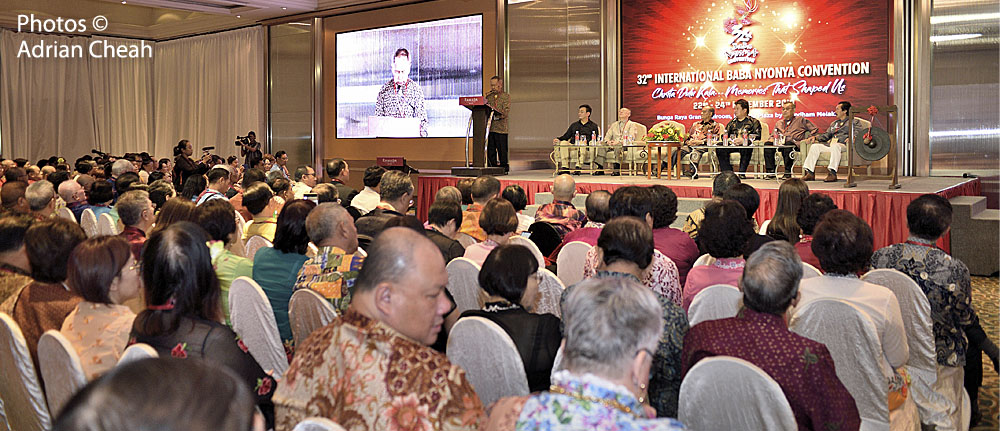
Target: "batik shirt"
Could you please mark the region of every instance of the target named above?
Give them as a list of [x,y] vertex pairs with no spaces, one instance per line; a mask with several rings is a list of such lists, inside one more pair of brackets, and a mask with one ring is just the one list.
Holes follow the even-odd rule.
[[477,430],[484,418],[483,406],[461,368],[450,363],[447,357],[399,333],[385,324],[349,309],[330,324],[312,333],[300,346],[275,395],[277,431],[289,431],[304,418],[315,416],[329,418],[348,431],[375,430]]
[[937,363],[941,365],[955,367],[964,366],[968,344],[963,328],[976,324],[979,319],[972,305],[970,273],[965,264],[939,249],[935,248],[933,242],[911,237],[906,243],[891,245],[876,251],[871,260],[872,268],[888,268],[895,269],[907,275],[915,281],[928,298],[931,307],[936,348]]
[[422,138],[428,136],[427,128],[428,122],[424,95],[418,84],[411,79],[407,79],[406,83],[398,84],[391,80],[382,86],[377,96],[375,114],[377,116],[385,116],[399,118],[420,118],[420,134]]
[[563,238],[566,234],[583,226],[587,221],[587,216],[570,202],[557,200],[539,208],[535,215],[535,222],[545,222],[551,224]]
[[315,257],[308,259],[301,268],[294,286],[294,290],[309,288],[315,291],[330,301],[339,314],[344,312],[350,303],[351,297],[356,279],[363,263],[364,257],[359,254],[349,254],[345,251],[335,246],[327,246],[319,249]]

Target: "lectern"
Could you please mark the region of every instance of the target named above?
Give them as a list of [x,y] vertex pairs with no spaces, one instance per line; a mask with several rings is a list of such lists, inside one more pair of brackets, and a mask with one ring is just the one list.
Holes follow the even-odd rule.
[[[478,177],[484,175],[503,175],[504,171],[502,167],[489,167],[486,161],[486,144],[493,113],[492,109],[486,105],[486,99],[482,96],[460,97],[458,101],[460,105],[464,106],[471,111],[467,129],[465,144],[465,166],[452,167],[451,172],[454,176]],[[470,155],[470,138],[471,140],[471,158]]]

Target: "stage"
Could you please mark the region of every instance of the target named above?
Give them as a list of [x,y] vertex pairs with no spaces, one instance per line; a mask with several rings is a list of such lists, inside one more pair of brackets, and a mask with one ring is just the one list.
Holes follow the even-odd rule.
[[[921,194],[934,193],[950,198],[958,196],[980,196],[982,184],[978,178],[943,177],[899,177],[900,189],[888,190],[888,180],[867,180],[859,182],[856,188],[844,188],[845,180],[834,183],[808,181],[810,191],[829,194],[839,208],[848,210],[860,216],[873,227],[875,248],[907,240],[906,205]],[[681,198],[711,198],[712,178],[670,180],[653,178],[648,180],[645,176],[592,176],[588,174],[575,176],[578,193],[584,194],[596,190],[613,190],[623,186],[635,185],[639,186],[662,185],[668,186]],[[530,171],[512,171],[510,175],[498,177],[503,187],[516,184],[524,188],[528,196],[529,204],[534,204],[534,193],[550,191],[553,175],[551,170],[534,170]],[[461,178],[448,175],[433,175],[421,174],[418,179],[417,190],[418,200],[417,215],[421,220],[425,220],[434,195],[439,188],[450,185],[456,185]],[[755,218],[761,222],[771,218],[775,209],[780,182],[774,180],[748,179],[743,182],[751,185],[760,192],[761,202]],[[950,238],[947,234],[937,245],[945,250],[950,250]]]

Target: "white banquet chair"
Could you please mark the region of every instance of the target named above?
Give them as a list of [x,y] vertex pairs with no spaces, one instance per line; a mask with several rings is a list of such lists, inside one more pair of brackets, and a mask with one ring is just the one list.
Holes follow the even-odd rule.
[[248,348],[249,352],[258,363],[264,371],[272,371],[275,378],[279,380],[289,366],[271,305],[261,287],[249,277],[242,276],[237,278],[232,282],[229,294],[230,316],[233,329]]
[[814,277],[818,277],[822,275],[821,271],[812,265],[806,262],[802,262],[803,269],[803,273],[802,278],[805,279]]
[[151,346],[144,343],[137,343],[127,347],[119,359],[118,366],[143,359],[152,358],[158,358],[158,352]]
[[564,246],[559,252],[557,259],[557,275],[567,287],[573,285],[583,280],[587,253],[593,247],[589,244],[582,241],[572,241]]
[[72,211],[69,208],[64,207],[57,209],[56,213],[58,217],[71,221],[76,223],[77,221]]
[[335,422],[329,419],[320,417],[309,417],[296,424],[292,431],[345,431],[344,428]]
[[511,338],[499,325],[485,318],[479,317],[466,317],[459,320],[453,327],[449,335],[447,346],[447,356],[451,362],[463,368],[469,381],[472,385],[484,406],[488,406],[501,398],[511,396],[528,395],[529,391],[526,373],[519,353]]
[[100,215],[97,219],[97,234],[101,236],[111,236],[118,235],[118,229],[115,222],[109,214],[105,213]]
[[289,301],[289,320],[296,346],[301,346],[303,341],[314,331],[332,322],[337,314],[331,303],[320,294],[307,288],[294,291]]
[[705,266],[713,264],[717,260],[710,255],[706,253],[702,255],[693,263],[693,267],[696,266]]
[[40,338],[38,344],[38,352],[39,366],[50,411],[58,413],[69,399],[86,384],[87,380],[78,355],[75,349],[66,337],[56,330],[48,330]]
[[778,383],[760,368],[749,362],[735,357],[718,356],[702,359],[690,369],[681,384],[677,418],[693,431],[731,430],[784,430],[793,431],[798,429],[792,409]]
[[245,252],[245,257],[248,259],[253,260],[256,253],[260,248],[267,247],[272,247],[273,245],[270,241],[263,237],[258,235],[254,235],[247,239],[246,243]]
[[554,273],[541,266],[538,270],[541,280],[539,284],[539,292],[536,306],[535,313],[540,314],[552,314],[561,319],[561,310],[560,303],[561,297],[566,288],[562,281]]
[[88,237],[94,237],[98,235],[97,222],[97,218],[95,214],[92,209],[88,208],[82,212],[81,216],[80,225],[84,230]]
[[545,259],[537,245],[529,239],[522,236],[515,235],[508,238],[508,244],[514,244],[521,245],[529,249],[538,262],[540,268],[545,268]]
[[687,313],[690,328],[704,321],[735,317],[739,310],[742,294],[739,289],[733,286],[724,284],[716,284],[708,287],[697,293],[689,306]]
[[51,418],[41,385],[39,381],[22,331],[13,319],[5,313],[0,313],[0,399],[2,399],[7,421],[11,430],[20,431],[45,431],[51,428]]
[[454,259],[448,263],[446,268],[448,273],[448,284],[447,288],[453,297],[456,304],[456,312],[460,314],[465,311],[470,310],[480,310],[484,304],[484,293],[479,285],[478,278],[480,267],[477,263],[467,258],[460,257]]

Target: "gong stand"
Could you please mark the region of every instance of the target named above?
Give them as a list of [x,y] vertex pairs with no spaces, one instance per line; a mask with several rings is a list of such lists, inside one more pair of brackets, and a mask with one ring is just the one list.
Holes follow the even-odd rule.
[[864,136],[854,137],[853,120],[856,113],[863,117],[868,114],[866,106],[862,108],[852,106],[849,113],[849,123],[852,135],[847,144],[847,156],[848,162],[846,187],[856,187],[858,180],[866,179],[885,180],[890,180],[889,189],[897,189],[901,187],[898,182],[898,166],[897,137],[898,122],[896,121],[897,111],[897,105],[880,106],[875,105],[878,110],[877,116],[885,113],[888,121],[892,126],[892,131],[889,135],[890,149],[887,155],[888,159],[887,171],[886,175],[870,175],[872,165],[868,165],[866,174],[859,174],[855,173],[854,141],[860,141],[864,146]]

